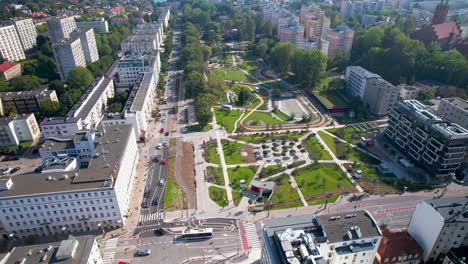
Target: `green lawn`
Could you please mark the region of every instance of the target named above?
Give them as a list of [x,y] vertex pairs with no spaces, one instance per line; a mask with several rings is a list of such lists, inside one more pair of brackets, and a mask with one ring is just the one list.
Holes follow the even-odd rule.
[[225,183],[223,173],[221,168],[217,167],[208,166],[207,169],[207,174],[208,182],[223,186],[225,185]]
[[339,197],[339,195],[338,195],[327,198],[321,198],[307,201],[308,205],[312,205],[325,204],[327,201],[328,198],[328,203],[332,203],[336,202],[336,201]]
[[314,160],[332,160],[332,158],[330,154],[324,149],[322,147],[316,137],[310,136],[305,140],[303,141],[305,147],[309,153],[310,158]]
[[[19,145],[15,146],[4,146],[0,147],[0,154],[13,155],[20,155],[24,154],[31,145],[32,143],[32,141],[25,141],[27,142],[21,142]],[[16,154],[15,152],[16,150]]]
[[331,91],[323,90],[322,91],[318,91],[314,92],[314,95],[316,95],[326,107],[331,108],[344,107],[348,107],[348,103],[340,96],[338,91],[330,90]]
[[261,171],[259,175],[260,178],[264,178],[281,172],[285,171],[287,168],[281,165],[269,165],[271,166],[264,167]]
[[241,147],[246,146],[243,144],[232,141],[223,139],[222,142],[221,140],[226,164],[230,165],[235,164],[245,164],[246,162],[241,155]]
[[166,183],[165,200],[164,206],[166,210],[171,211],[178,210],[182,210],[187,208],[187,199],[185,190],[181,187],[177,181],[176,176],[176,170],[175,151],[171,151],[169,154],[169,160],[167,166],[168,166]]
[[242,81],[247,81],[249,80],[246,74],[240,70],[236,67],[226,67],[228,68],[224,68],[214,69],[212,72],[215,76],[223,80]]
[[192,132],[206,132],[212,129],[212,126],[209,124],[204,127],[200,127],[199,123],[194,125],[190,125],[186,126],[187,131]]
[[279,118],[285,121],[290,121],[291,119],[291,117],[283,112],[277,108],[276,107],[273,111],[274,114]]
[[209,195],[212,200],[220,206],[223,207],[227,206],[229,204],[227,196],[227,193],[225,189],[213,186],[210,186],[209,189]]
[[245,142],[257,144],[270,140],[274,141],[275,140],[282,140],[293,141],[297,142],[299,138],[300,138],[305,135],[304,134],[296,133],[288,133],[290,134],[285,134],[267,135],[261,136],[263,135],[255,136],[246,136],[235,138],[237,139]]
[[292,208],[298,207],[302,207],[303,205],[302,201],[298,201],[300,202],[285,205],[277,206],[270,209],[272,210],[276,210]]
[[375,165],[380,163],[380,161],[372,157],[365,153],[358,150],[347,144],[341,142],[337,140],[333,137],[319,130],[318,134],[327,145],[332,151],[336,157],[342,160],[351,160],[368,164],[375,164]]
[[242,113],[242,111],[238,110],[224,111],[220,109],[222,108],[214,108],[217,124],[223,126],[226,130],[229,133],[234,132],[234,125],[237,120],[238,120]]
[[243,197],[241,193],[236,191],[233,191],[231,192],[233,197],[234,203],[237,206],[240,202],[242,198]]
[[368,133],[357,133],[355,129],[352,127],[345,127],[341,128],[335,128],[327,129],[326,131],[331,133],[338,137],[346,141],[356,145],[360,143],[360,139],[361,137],[366,135]]
[[274,125],[285,124],[285,122],[280,120],[274,119],[270,114],[262,112],[254,112],[248,116],[247,121],[250,120],[260,120],[269,125]]
[[293,188],[289,182],[289,175],[285,174],[280,176],[279,176],[272,179],[270,180],[275,182],[276,184],[271,200],[272,203],[277,203],[294,200],[300,199],[300,197],[296,190]]
[[237,190],[241,190],[240,185],[240,180],[243,179],[246,181],[246,187],[241,189],[247,189],[256,172],[257,168],[257,166],[248,166],[250,167],[229,168],[228,169],[228,173],[231,187]]
[[296,181],[304,196],[316,195],[325,192],[334,190],[340,188],[344,187],[351,186],[351,182],[347,178],[344,172],[340,169],[338,165],[334,164],[314,164],[298,169],[292,172],[293,177],[294,176]]
[[241,66],[242,68],[248,71],[255,70],[258,66],[256,62],[257,61],[244,59]]
[[217,146],[217,142],[213,140],[208,142],[205,145],[205,159],[207,162],[220,165],[221,164],[220,157],[219,153],[216,152]]

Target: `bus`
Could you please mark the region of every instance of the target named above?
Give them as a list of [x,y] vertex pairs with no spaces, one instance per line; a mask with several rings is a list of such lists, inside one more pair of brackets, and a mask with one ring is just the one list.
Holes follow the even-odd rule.
[[213,229],[211,228],[206,228],[204,229],[191,229],[181,232],[183,233],[175,238],[178,240],[196,240],[209,239],[213,237]]

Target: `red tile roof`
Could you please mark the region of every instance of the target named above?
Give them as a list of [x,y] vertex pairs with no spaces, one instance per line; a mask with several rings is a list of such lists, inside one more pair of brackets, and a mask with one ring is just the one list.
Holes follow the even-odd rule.
[[461,34],[461,31],[459,25],[454,21],[450,21],[452,22],[441,23],[443,24],[437,24],[433,25],[433,29],[439,39],[441,39],[448,38],[452,32],[457,36]]
[[11,62],[5,62],[1,64],[0,65],[0,72],[4,72],[17,65],[19,63]]
[[[383,232],[382,239],[380,245],[378,249],[378,253],[380,256],[382,262],[385,258],[389,258],[389,262],[385,263],[392,263],[391,258],[395,257],[398,259],[399,256],[407,256],[411,255],[412,257],[407,259],[417,260],[422,258],[423,250],[415,240],[411,237],[407,231],[397,231],[385,230]],[[417,257],[413,257],[417,254]]]

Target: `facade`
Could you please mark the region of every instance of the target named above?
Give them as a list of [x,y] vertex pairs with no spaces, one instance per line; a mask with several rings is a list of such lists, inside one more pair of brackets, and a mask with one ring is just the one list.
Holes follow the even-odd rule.
[[399,90],[399,95],[400,99],[405,100],[409,100],[416,99],[417,96],[419,91],[423,88],[421,87],[412,85],[400,84],[399,86],[398,84]]
[[108,22],[102,17],[94,17],[89,19],[87,20],[89,21],[80,22],[76,22],[77,28],[81,30],[85,30],[94,29],[95,32],[100,33],[109,33],[109,31]]
[[443,51],[451,50],[455,45],[461,38],[461,31],[460,27],[456,21],[452,21],[439,24],[428,24],[423,26],[418,30],[411,34],[411,38],[423,42],[426,46],[433,42],[437,44]]
[[450,250],[446,256],[442,264],[466,264],[468,259],[468,247],[465,246],[465,247],[454,248],[450,249]]
[[329,57],[334,58],[336,54],[336,49],[343,49],[345,53],[348,57],[351,53],[354,36],[354,32],[355,31],[344,25],[338,25],[335,30],[328,30],[325,39],[329,41],[328,54]]
[[65,264],[104,264],[97,241],[93,235],[86,235],[84,236],[71,236],[67,239],[59,242],[46,243],[27,246],[14,247],[11,251],[0,258],[0,263],[5,264],[11,264],[22,263],[26,264],[35,263],[57,263],[59,262]]
[[362,98],[363,103],[367,106],[370,112],[376,115],[381,116],[387,115],[388,111],[395,105],[398,99],[399,93],[399,88],[395,86],[381,78],[372,78],[367,81],[365,90],[364,95]]
[[379,0],[361,1],[345,0],[341,2],[340,13],[340,14],[342,18],[346,18],[350,16],[358,16],[372,12],[374,13],[383,14],[385,5],[385,1],[383,0]]
[[21,60],[26,58],[20,39],[14,25],[7,25],[9,26],[0,27],[0,55],[3,59],[11,62]]
[[130,88],[137,84],[141,73],[148,72],[153,72],[154,76],[159,76],[160,68],[160,57],[158,51],[152,55],[127,55],[121,58],[117,64],[116,71],[118,81],[115,86],[120,87]]
[[164,27],[166,28],[168,25],[170,17],[170,8],[164,8],[166,9],[162,9],[158,18],[158,22],[163,22]]
[[[135,173],[139,158],[135,135],[130,125],[114,126],[102,131],[88,132],[89,136],[94,137],[95,152],[75,153],[68,156],[79,155],[87,155],[91,157],[87,167],[74,172],[56,172],[32,173],[17,175],[7,180],[11,183],[0,186],[4,190],[0,194],[0,222],[2,222],[7,233],[23,238],[29,235],[46,235],[63,234],[76,232],[103,231],[122,227],[126,225],[129,204],[130,190],[133,185]],[[63,153],[67,148],[66,143],[54,146],[58,156],[67,156],[67,154]],[[59,142],[68,139],[65,137],[55,139]]]
[[385,135],[388,141],[398,148],[402,153],[406,154],[406,158],[420,167],[425,169],[433,178],[437,177],[440,181],[445,181],[449,180],[464,160],[468,142],[468,130],[454,123],[449,122],[441,118],[434,113],[431,108],[415,100],[406,100],[404,101],[398,101],[395,107],[389,112],[388,121],[388,125],[385,130]]
[[311,50],[319,50],[326,55],[327,55],[328,51],[329,43],[327,40],[323,39],[319,38],[321,39],[316,39],[315,41],[307,40],[302,41],[296,45],[297,48],[310,51]]
[[45,137],[64,136],[68,136],[73,135],[79,131],[84,130],[89,130],[94,129],[98,126],[104,115],[106,106],[108,99],[114,97],[114,87],[112,79],[105,77],[100,77],[93,82],[70,110],[65,117],[49,118],[44,119],[41,123],[41,127]]
[[408,230],[409,234],[417,241],[424,251],[423,258],[423,262],[432,261],[436,263],[441,263],[451,248],[456,247],[468,246],[468,197],[453,197],[447,198],[422,201],[418,204],[411,220]]
[[50,34],[50,38],[52,42],[60,42],[70,38],[70,34],[77,29],[77,25],[76,25],[74,17],[66,17],[62,18],[52,18],[47,20],[48,31]]
[[69,71],[78,66],[86,67],[86,58],[84,53],[82,44],[80,38],[78,38],[51,44],[52,47],[59,74],[62,81],[66,82],[68,75]]
[[21,64],[12,62],[3,62],[5,63],[0,64],[0,73],[3,80],[7,81],[17,77],[21,76]]
[[80,39],[83,50],[84,55],[87,63],[92,63],[98,60],[99,56],[93,28],[89,28],[91,29],[83,30],[78,30],[71,33],[71,37]]
[[34,114],[25,114],[21,115],[17,115],[14,117],[4,117],[0,118],[0,146],[15,146],[22,142],[29,141],[33,141],[40,137],[41,133],[38,125],[35,118]]
[[21,42],[24,51],[28,50],[32,48],[36,45],[36,41],[37,35],[36,29],[32,19],[23,19],[25,20],[20,20],[14,21],[14,25]]
[[443,98],[440,102],[437,110],[437,114],[446,119],[461,126],[466,129],[468,129],[468,102],[460,98]]
[[421,263],[423,252],[422,248],[418,244],[408,233],[407,231],[384,230],[382,235],[382,239],[380,244],[376,258],[380,264],[416,264]]
[[381,78],[380,75],[370,72],[363,68],[359,66],[348,66],[346,69],[345,79],[346,81],[346,88],[351,94],[351,95],[363,98],[364,96],[368,81],[375,78]]
[[157,44],[155,35],[129,35],[126,40],[122,41],[121,44],[121,51],[125,54],[131,54],[140,55],[146,52],[150,52],[150,53],[158,49],[159,47]]
[[8,106],[14,106],[19,114],[39,112],[39,107],[41,103],[48,100],[58,102],[58,99],[55,90],[51,90],[43,89],[45,90],[30,91],[8,92],[1,92],[0,97],[3,107]]
[[377,250],[379,246],[382,234],[376,222],[368,211],[357,211],[349,213],[316,216],[312,215],[296,216],[266,220],[263,224],[263,235],[265,247],[262,252],[262,259],[264,263],[314,263],[323,264],[327,263],[331,264],[356,263],[373,263]]

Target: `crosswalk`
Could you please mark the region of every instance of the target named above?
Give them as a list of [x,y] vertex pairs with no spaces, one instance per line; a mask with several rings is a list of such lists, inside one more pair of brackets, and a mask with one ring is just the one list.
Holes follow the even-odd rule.
[[254,223],[248,222],[244,222],[244,226],[245,232],[249,246],[250,249],[260,249],[261,247],[260,239],[259,239],[256,227]]
[[114,248],[116,247],[118,242],[118,238],[116,238],[118,237],[107,240],[104,247],[107,248]]
[[161,217],[157,217],[159,216],[157,215],[161,213],[154,213],[152,214],[144,214],[140,215],[139,220],[139,222],[145,222],[149,221],[156,220]]
[[106,252],[108,253],[104,253],[103,258],[103,264],[112,264],[115,256],[116,252]]

